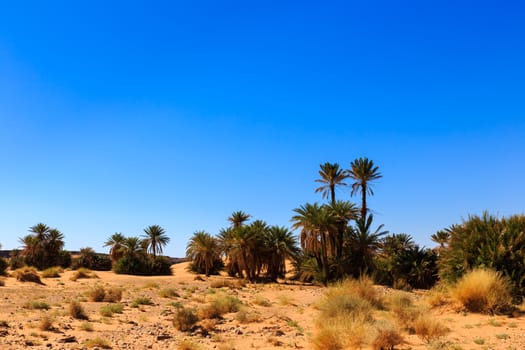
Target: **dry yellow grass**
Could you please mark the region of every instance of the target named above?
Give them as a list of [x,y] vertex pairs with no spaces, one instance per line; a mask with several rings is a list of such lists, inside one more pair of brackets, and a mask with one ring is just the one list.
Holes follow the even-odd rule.
[[453,296],[462,304],[464,308],[471,312],[494,313],[502,310],[511,305],[512,300],[510,284],[501,274],[492,270],[484,269],[477,269],[468,273],[461,278],[454,287],[452,291]]

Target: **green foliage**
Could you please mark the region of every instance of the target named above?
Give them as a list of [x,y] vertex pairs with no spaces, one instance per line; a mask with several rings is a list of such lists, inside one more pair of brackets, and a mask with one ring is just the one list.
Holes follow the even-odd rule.
[[64,235],[58,230],[50,227],[42,223],[40,223],[29,228],[30,234],[20,239],[20,241],[24,247],[20,254],[24,259],[25,265],[33,266],[41,270],[54,266],[68,267],[71,263],[71,256],[68,252],[63,250],[64,242]]
[[406,234],[395,234],[385,237],[382,241],[382,246],[380,253],[375,262],[376,270],[374,275],[376,282],[398,288],[410,288],[429,289],[436,283],[438,271],[437,266],[437,255],[433,250],[421,248],[413,242],[412,237]]
[[6,271],[9,265],[7,261],[3,258],[0,258],[0,275],[5,275],[6,273]]
[[111,270],[112,266],[111,260],[109,256],[104,254],[97,254],[92,248],[86,247],[88,248],[81,248],[79,257],[73,260],[71,267],[74,269],[85,268],[92,270],[99,271],[107,271]]
[[484,211],[482,216],[472,216],[458,225],[453,225],[446,230],[449,234],[449,238],[440,250],[440,257],[438,262],[440,278],[449,281],[455,281],[468,271],[478,267],[494,269],[501,272],[512,281],[515,294],[523,296],[525,292],[525,215],[516,215],[500,219]]
[[186,251],[186,257],[191,260],[189,267],[190,271],[206,275],[206,276],[219,274],[219,272],[224,266],[223,262],[220,255],[221,253],[219,242],[217,238],[204,231],[196,231],[193,235],[188,243]]
[[25,262],[20,250],[16,249],[13,249],[10,253],[9,264],[9,266],[11,270],[15,270],[25,266]]
[[118,274],[143,275],[172,275],[171,264],[167,258],[161,256],[157,256],[154,261],[153,258],[146,255],[126,255],[118,260],[113,267],[114,272]]

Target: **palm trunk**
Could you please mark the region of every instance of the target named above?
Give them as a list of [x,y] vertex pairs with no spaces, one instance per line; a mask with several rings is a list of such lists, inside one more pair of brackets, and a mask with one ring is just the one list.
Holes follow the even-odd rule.
[[362,202],[361,213],[361,217],[364,221],[366,218],[367,210],[366,195],[367,187],[366,183],[362,183]]

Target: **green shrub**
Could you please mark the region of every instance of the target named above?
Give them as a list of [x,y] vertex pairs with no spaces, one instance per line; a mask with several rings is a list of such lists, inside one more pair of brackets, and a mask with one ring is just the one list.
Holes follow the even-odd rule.
[[130,306],[130,307],[135,308],[136,308],[140,305],[152,305],[154,304],[150,298],[146,297],[139,297],[135,299],[134,299]]
[[106,317],[110,317],[115,313],[119,313],[120,315],[123,311],[123,305],[119,303],[120,304],[111,304],[101,307],[100,312],[101,315]]
[[113,267],[114,272],[118,274],[143,275],[170,275],[172,274],[170,261],[166,257],[158,256],[153,261],[150,256],[142,255],[133,256],[131,255],[127,255],[118,260]]
[[7,261],[3,258],[0,258],[0,275],[5,275],[6,273],[6,271],[9,265]]
[[515,215],[500,219],[484,211],[482,216],[470,216],[460,224],[450,226],[446,231],[448,238],[444,245],[440,248],[439,271],[440,277],[444,280],[452,282],[456,281],[467,272],[476,268],[487,268],[499,271],[505,276],[509,278],[513,285],[514,292],[519,295],[525,295],[525,248],[525,215]]

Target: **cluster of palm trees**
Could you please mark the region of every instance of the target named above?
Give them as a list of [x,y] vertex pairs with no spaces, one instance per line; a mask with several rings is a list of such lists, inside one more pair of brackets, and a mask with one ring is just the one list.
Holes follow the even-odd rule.
[[223,258],[226,262],[226,268],[229,275],[246,278],[251,281],[267,278],[274,281],[285,276],[286,272],[286,259],[294,259],[298,257],[299,251],[295,237],[291,231],[284,227],[276,226],[270,226],[262,220],[256,220],[248,224],[247,222],[251,216],[243,211],[236,211],[228,219],[232,226],[221,230],[217,237],[211,235],[200,230],[194,234],[187,245],[186,255],[192,262],[192,269],[207,275],[217,271]]
[[141,237],[137,236],[126,237],[121,233],[114,233],[103,245],[110,248],[109,254],[114,266],[114,270],[121,273],[140,274],[148,274],[148,272],[155,273],[155,264],[159,262],[159,255],[163,253],[163,248],[169,243],[170,239],[167,235],[165,230],[160,225],[151,225],[144,229],[144,233]]
[[[314,191],[320,192],[324,198],[330,199],[328,204],[307,203],[294,210],[295,214],[292,218],[294,229],[299,229],[301,247],[304,253],[303,261],[299,266],[317,269],[313,274],[318,279],[324,283],[348,275],[359,276],[363,274],[372,272],[374,258],[380,247],[381,239],[387,232],[382,230],[382,226],[372,229],[373,217],[367,205],[367,195],[373,195],[373,182],[383,177],[378,168],[369,158],[359,158],[351,162],[349,170],[342,169],[339,164],[328,162],[320,165],[319,174],[320,178],[315,181],[323,184]],[[359,208],[353,203],[336,199],[336,189],[347,186],[346,179],[353,179],[350,195],[361,194],[361,207]]]
[[26,265],[34,266],[39,269],[43,269],[54,266],[63,266],[71,264],[71,257],[69,253],[63,250],[64,244],[64,236],[58,229],[50,227],[43,223],[39,223],[29,228],[29,234],[19,239],[23,246],[22,250],[18,253]]

